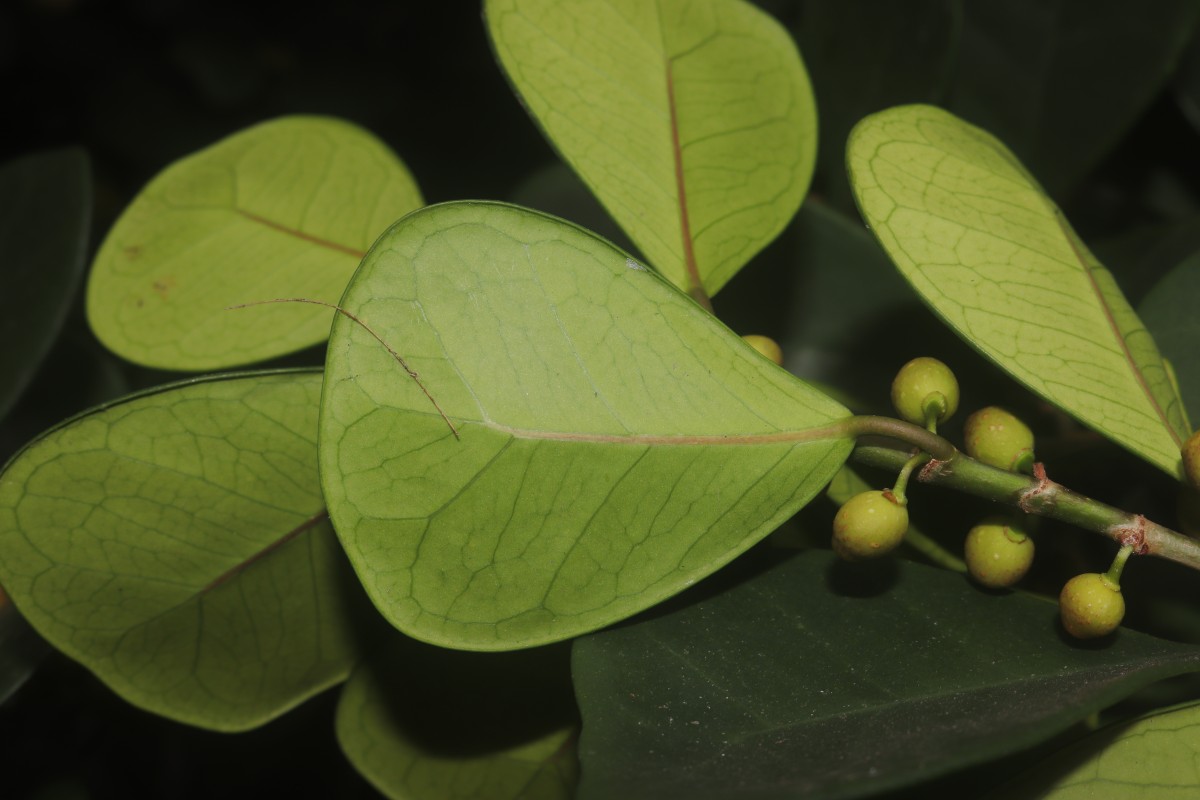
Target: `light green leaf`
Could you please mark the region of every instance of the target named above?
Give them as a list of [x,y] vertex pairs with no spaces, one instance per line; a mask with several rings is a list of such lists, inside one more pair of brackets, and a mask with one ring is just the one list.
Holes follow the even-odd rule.
[[317,406],[322,376],[316,371],[212,377],[136,395],[67,422],[25,447],[0,476],[0,580],[28,621],[54,646],[81,662],[128,701],[165,716],[213,729],[236,730],[257,726],[347,676],[355,655],[347,619],[353,599],[342,556],[325,516],[316,473]]
[[153,179],[113,226],[96,257],[88,286],[87,313],[94,331],[104,344],[124,358],[146,365],[174,370],[207,370],[256,362],[320,343],[328,334],[328,313],[308,305],[281,304],[230,311],[230,306],[288,296],[335,302],[366,249],[388,225],[423,202],[408,170],[384,144],[362,129],[334,118],[284,117],[244,130],[172,165]]
[[520,648],[574,636],[634,614],[704,577],[769,533],[818,492],[849,454],[850,442],[824,426],[847,414],[841,406],[769,362],[663,279],[601,239],[568,223],[517,207],[486,203],[452,203],[417,211],[389,230],[367,255],[341,303],[401,353],[420,384],[362,327],[340,317],[332,329],[321,415],[321,473],[331,518],[363,583],[384,617],[415,638],[446,646],[483,650]]
[[496,654],[467,653],[430,647],[412,641],[385,657],[376,657],[358,667],[342,691],[336,714],[336,736],[349,761],[382,793],[397,800],[566,800],[573,797],[579,769],[575,752],[577,717],[572,697],[565,649],[555,648]]
[[902,273],[924,299],[959,335],[1029,388],[1104,435],[1172,475],[1180,474],[1180,444],[1189,433],[1180,402],[1152,339],[1112,279],[1073,232],[1059,211],[1005,146],[990,135],[935,107],[901,106],[866,118],[853,131],[847,152],[851,179],[863,216]]
[[992,800],[1123,800],[1134,797],[1140,800],[1189,800],[1195,797],[1200,783],[1200,704],[1192,703],[1103,729],[1053,755],[1021,777],[987,796]]
[[836,560],[828,551],[810,550],[773,563],[774,551],[758,551],[718,577],[702,592],[678,598],[644,619],[574,641],[572,668],[582,719],[580,800],[687,798],[691,800],[846,798],[871,795],[1019,751],[1065,730],[1081,718],[1159,679],[1200,670],[1200,647],[1159,640],[1125,628],[1102,646],[1077,645],[1059,631],[1056,604],[1021,593],[998,595],[974,589],[964,576],[897,559],[851,565]]
[[486,0],[487,27],[501,65],[537,123],[654,266],[678,286],[698,297],[715,294],[748,260],[779,233],[795,213],[808,188],[815,162],[816,112],[809,80],[792,38],[772,18],[742,0],[587,0],[567,4],[550,0]]
[[0,336],[7,346],[0,348],[0,419],[4,416],[24,390],[53,343],[71,304],[82,272],[92,208],[90,168],[86,154],[76,149],[64,149],[27,156],[0,168]]

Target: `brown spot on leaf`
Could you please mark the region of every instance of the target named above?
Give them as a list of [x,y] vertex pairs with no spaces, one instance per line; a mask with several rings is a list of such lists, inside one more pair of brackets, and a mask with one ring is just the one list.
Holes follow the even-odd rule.
[[167,300],[172,289],[178,285],[176,279],[170,276],[166,276],[156,280],[152,283],[152,287],[156,294],[163,300]]
[[126,246],[123,252],[128,261],[133,261],[140,257],[143,249],[141,245],[132,245],[130,246]]

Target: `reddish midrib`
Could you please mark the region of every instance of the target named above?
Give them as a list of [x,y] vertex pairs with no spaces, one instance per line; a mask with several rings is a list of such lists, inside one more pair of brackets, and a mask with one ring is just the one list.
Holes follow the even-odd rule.
[[827,425],[808,429],[755,434],[667,435],[645,434],[610,434],[544,431],[514,428],[493,423],[484,423],[487,427],[520,439],[572,442],[620,444],[650,446],[703,446],[726,445],[757,445],[779,443],[794,443],[847,437],[845,420]]
[[685,179],[673,79],[673,62],[669,57],[666,61],[666,80],[672,147],[684,258],[689,285],[689,293],[699,303],[712,312],[711,302],[703,287],[695,254],[690,226]]
[[261,550],[255,553],[217,577],[201,589],[198,593],[202,595],[225,583],[268,555],[294,539],[302,533],[328,519],[328,510],[322,510]]
[[1182,447],[1183,442],[1170,423],[1165,412],[1150,388],[1140,368],[1133,357],[1125,338],[1085,258],[1076,245],[1070,233],[1066,228],[1060,215],[1056,214],[1056,220],[1073,251],[1100,305],[1103,314],[1116,340],[1131,371],[1135,377],[1141,389],[1165,428],[1177,446]]
[[281,224],[243,209],[235,209],[236,213],[254,222],[283,233],[305,241],[361,259],[365,256],[365,252],[351,247],[310,235],[304,232]]

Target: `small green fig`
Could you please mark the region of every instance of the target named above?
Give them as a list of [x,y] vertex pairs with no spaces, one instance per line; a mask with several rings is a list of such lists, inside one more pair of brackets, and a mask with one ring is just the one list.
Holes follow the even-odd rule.
[[1018,418],[1003,408],[991,406],[979,410],[970,415],[964,423],[964,443],[967,454],[986,464],[1007,470],[1024,472],[1031,468],[1034,462],[1034,437],[1032,431]]
[[1124,616],[1125,605],[1120,586],[1106,575],[1097,573],[1085,573],[1068,580],[1060,595],[1060,613],[1064,628],[1074,637],[1083,639],[1100,637],[1109,634],[1119,626]]
[[833,549],[844,560],[857,560],[881,556],[896,548],[903,539],[908,527],[908,514],[906,506],[889,490],[875,490],[861,493],[851,498],[838,510],[833,523]]
[[947,420],[957,408],[959,400],[959,388],[955,376],[945,363],[930,357],[919,357],[908,362],[901,367],[892,383],[891,398],[894,406],[901,418],[911,423],[924,426],[926,422],[926,410],[932,408],[936,413],[936,419],[939,423]]
[[781,348],[777,342],[769,337],[756,334],[747,334],[742,337],[750,346],[762,355],[778,365],[782,365],[783,361],[783,356]]
[[997,516],[988,518],[970,529],[965,542],[964,557],[970,574],[979,584],[992,588],[999,588],[1013,586],[1028,572],[1034,557],[1034,544],[1019,522],[1009,518]]

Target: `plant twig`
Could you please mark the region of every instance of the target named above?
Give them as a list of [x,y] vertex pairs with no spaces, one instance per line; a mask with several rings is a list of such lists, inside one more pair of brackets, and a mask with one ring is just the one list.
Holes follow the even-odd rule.
[[[1060,520],[1105,536],[1122,546],[1131,546],[1135,554],[1156,556],[1200,570],[1200,543],[1166,527],[1148,520],[1143,516],[1123,511],[1077,493],[1050,480],[1043,469],[1036,469],[1034,478],[985,465],[955,450],[944,459],[938,454],[918,475],[918,481],[952,489],[993,501],[1017,507],[1034,514]],[[870,445],[858,445],[851,456],[856,463],[891,470],[900,470],[910,457],[910,450]],[[914,443],[907,429],[896,429],[903,441]]]

